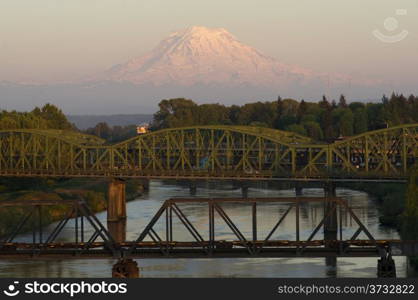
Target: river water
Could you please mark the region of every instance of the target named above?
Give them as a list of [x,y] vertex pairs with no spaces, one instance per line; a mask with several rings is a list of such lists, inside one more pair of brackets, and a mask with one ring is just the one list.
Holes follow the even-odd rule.
[[[326,266],[324,258],[249,258],[247,259],[148,259],[138,260],[141,277],[315,277],[376,277],[377,258],[338,258],[336,267]],[[112,259],[94,260],[83,259],[77,260],[68,260],[0,261],[0,277],[110,277],[112,265],[116,262]],[[127,240],[135,240],[165,200],[171,197],[190,197],[188,187],[169,182],[159,181],[151,181],[149,192],[127,203],[128,222],[127,227]],[[376,239],[398,239],[399,235],[394,229],[378,225],[379,211],[376,203],[367,193],[346,189],[337,189],[337,195],[347,200],[355,213],[366,226]],[[286,209],[286,204],[275,203],[258,205],[257,214],[259,239],[265,237]],[[301,240],[306,239],[323,217],[323,206],[319,203],[306,203],[301,206]],[[251,238],[251,206],[246,204],[240,205],[224,204],[223,208],[246,237]],[[216,182],[209,182],[198,186],[196,197],[241,197],[241,190],[228,183]],[[208,237],[208,208],[203,204],[178,205],[204,237]],[[295,213],[293,209],[271,239],[295,239]],[[294,190],[283,190],[269,189],[261,186],[249,188],[249,197],[295,197]],[[409,268],[405,257],[395,257],[398,277],[415,277],[414,272]],[[225,223],[218,219],[215,225],[216,239],[236,239]],[[174,240],[192,240],[192,238],[177,219],[174,223]],[[348,240],[358,227],[348,215],[343,221],[343,237]],[[74,230],[74,222],[70,221],[57,241],[69,240]],[[310,188],[303,190],[303,196],[323,196],[323,189]],[[100,221],[106,224],[106,212],[96,214]],[[165,217],[156,225],[157,231],[164,228]],[[31,234],[24,234],[17,238],[22,241],[31,239]],[[320,231],[316,238],[323,238]],[[45,229],[51,231],[54,224]]]

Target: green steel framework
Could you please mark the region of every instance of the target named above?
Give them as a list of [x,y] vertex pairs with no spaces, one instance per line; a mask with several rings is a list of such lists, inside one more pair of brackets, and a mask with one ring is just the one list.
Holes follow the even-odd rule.
[[365,133],[329,144],[316,143],[308,138],[293,133],[271,129],[245,126],[202,126],[167,129],[144,134],[114,145],[101,145],[99,140],[90,137],[52,130],[0,130],[0,176],[48,176],[71,177],[138,177],[161,178],[244,178],[248,179],[269,178],[405,178],[418,158],[418,124],[410,124]]

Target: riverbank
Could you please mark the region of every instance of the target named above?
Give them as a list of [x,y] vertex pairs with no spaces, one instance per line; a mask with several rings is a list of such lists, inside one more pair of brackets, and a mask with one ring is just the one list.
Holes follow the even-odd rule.
[[360,183],[354,183],[346,184],[345,186],[355,190],[364,191],[373,197],[378,203],[380,205],[379,210],[381,214],[378,221],[383,225],[392,227],[401,230],[402,226],[402,216],[405,211],[407,184],[401,183]]

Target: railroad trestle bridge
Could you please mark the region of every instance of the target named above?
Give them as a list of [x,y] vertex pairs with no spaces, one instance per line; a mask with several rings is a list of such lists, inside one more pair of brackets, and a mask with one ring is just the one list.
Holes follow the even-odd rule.
[[[231,258],[266,257],[272,258],[287,257],[323,257],[335,263],[337,257],[379,257],[378,276],[396,276],[395,265],[391,255],[418,255],[418,241],[384,240],[376,240],[345,200],[335,197],[293,197],[287,198],[174,198],[166,200],[135,240],[126,241],[126,218],[110,222],[107,229],[89,209],[82,199],[57,201],[41,200],[0,201],[0,208],[21,207],[24,211],[12,230],[0,241],[0,259],[51,259],[62,258],[73,259],[114,258],[119,260],[113,271],[114,276],[137,276],[138,269],[133,259],[160,258]],[[300,206],[310,202],[323,203],[324,214],[309,235],[301,235],[302,227],[300,220]],[[262,237],[258,226],[258,207],[267,204],[281,204],[282,208],[266,234]],[[224,208],[231,204],[249,207],[250,231],[245,233]],[[42,211],[45,206],[65,206],[60,221],[47,231],[43,228]],[[280,240],[276,238],[280,232],[280,227],[293,209],[295,214],[294,222],[295,240]],[[184,208],[191,204],[204,206],[207,212],[207,224],[194,224],[193,215],[184,212]],[[227,239],[218,237],[215,228],[215,223],[222,221],[230,231],[232,238]],[[343,218],[346,213],[359,228],[348,236],[344,231]],[[28,223],[32,234],[26,234],[23,240],[19,235]],[[179,230],[190,235],[187,239],[182,233],[182,239],[178,240],[173,234]],[[361,234],[366,237],[359,240]],[[64,233],[64,240],[59,238]]]

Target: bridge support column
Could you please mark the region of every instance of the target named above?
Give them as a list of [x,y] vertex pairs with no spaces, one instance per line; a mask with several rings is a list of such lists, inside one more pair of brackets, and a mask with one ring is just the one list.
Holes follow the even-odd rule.
[[142,191],[145,192],[145,191],[149,191],[150,184],[150,180],[148,179],[140,179],[140,183],[142,187]]
[[383,255],[381,257],[378,261],[377,268],[377,277],[381,278],[396,277],[396,269],[395,262],[392,257],[391,255],[390,248],[388,248],[383,251]]
[[249,186],[247,185],[243,185],[241,186],[242,196],[244,198],[248,198],[248,194]]
[[[326,218],[324,224],[324,230],[325,240],[337,240],[337,231],[338,227],[337,222],[337,206],[334,201],[330,201],[326,199],[324,207],[324,215]],[[327,183],[324,187],[325,198],[331,198],[336,196],[336,188],[334,183]]]
[[296,182],[295,185],[295,195],[298,196],[302,196],[303,194],[303,187],[301,183],[300,182]]
[[325,264],[327,268],[327,272],[326,270],[327,275],[331,277],[335,277],[337,272],[336,273],[337,261],[337,256],[333,256],[333,255],[325,258]]
[[[337,212],[337,206],[335,202],[327,200],[325,200],[324,207],[324,217],[326,217],[324,224],[324,235],[325,247],[332,248],[336,248],[336,243],[333,241],[337,241],[338,237],[337,236],[338,229]],[[324,185],[324,193],[326,198],[336,197],[336,188],[334,183],[329,182]],[[337,263],[337,256],[333,255],[326,257],[325,262],[327,267],[333,268],[332,275],[333,273],[336,267]],[[337,251],[337,249],[334,250]]]
[[114,179],[109,183],[108,194],[107,222],[109,232],[113,238],[117,242],[121,242],[126,240],[126,208],[125,185],[125,181],[118,179]]
[[197,192],[197,186],[195,181],[190,181],[189,186],[189,191],[191,196],[195,196]]
[[326,182],[324,186],[324,196],[327,197],[336,197],[336,187],[335,183],[331,182]]
[[112,271],[112,278],[138,278],[139,276],[139,270],[137,262],[132,259],[121,259],[113,266]]

